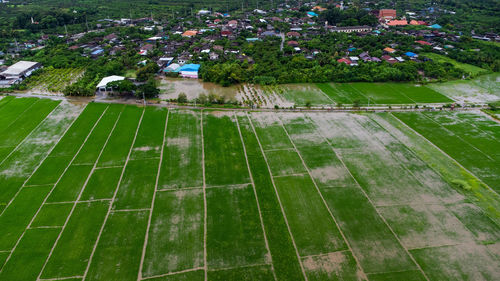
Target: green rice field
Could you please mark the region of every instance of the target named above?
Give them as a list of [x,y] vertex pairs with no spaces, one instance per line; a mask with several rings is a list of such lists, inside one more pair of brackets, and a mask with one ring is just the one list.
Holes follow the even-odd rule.
[[[500,280],[500,125],[479,112],[372,113],[284,112],[173,109],[160,107],[96,103],[83,104],[45,99],[4,97],[0,102],[0,280],[331,280]],[[424,95],[419,88],[411,99]]]
[[454,101],[447,97],[426,86],[402,83],[320,83],[316,86],[321,89],[329,98],[337,103],[346,104],[352,104],[356,101],[362,105],[380,105],[403,104],[438,103],[448,103]]

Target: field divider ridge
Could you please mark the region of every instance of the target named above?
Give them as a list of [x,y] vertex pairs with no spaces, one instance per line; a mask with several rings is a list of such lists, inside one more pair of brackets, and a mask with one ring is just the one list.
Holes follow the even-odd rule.
[[44,279],[40,279],[38,280],[45,281],[54,281],[65,280],[83,278],[83,276],[70,276],[72,277],[68,277],[52,278]]
[[339,225],[329,206],[317,184],[313,176],[311,171],[305,162],[295,143],[294,142],[285,126],[281,118],[276,118],[279,120],[282,127],[291,143],[299,157],[310,178],[314,185],[316,190],[322,201],[324,205],[331,217],[348,248],[356,262],[358,267],[361,271],[365,277],[367,276],[359,261],[352,249],[351,245]]
[[[398,242],[419,270],[427,281],[431,281],[430,280],[423,270],[421,266],[417,262],[413,256],[409,251],[403,244],[392,228],[387,221],[381,214],[374,203],[361,186],[357,179],[354,176],[336,150],[329,140],[326,138],[320,130],[318,130],[323,139],[327,142],[330,147],[344,167],[356,184],[356,185],[367,199],[373,207],[378,215],[384,223],[388,228]],[[306,117],[312,122],[311,118],[308,116]],[[352,257],[355,257],[354,252]],[[369,274],[368,272],[364,274]]]
[[[44,199],[42,203],[34,215],[26,228],[20,236],[7,258],[4,262],[4,267],[10,259],[13,253],[26,233],[26,230],[30,228],[35,219],[42,208],[44,204],[52,193],[55,188],[64,175],[71,165],[71,164],[76,158],[95,128],[98,124],[106,112],[108,108],[108,106],[102,113],[98,120],[97,120],[92,128],[81,145],[80,146],[78,150],[70,161],[61,175],[58,179],[53,185],[51,189]],[[3,269],[3,266],[1,270],[0,268],[0,273]]]
[[160,174],[163,161],[164,150],[166,143],[166,138],[168,123],[170,112],[170,110],[167,111],[163,135],[162,144],[158,166],[155,182],[155,187],[150,207],[148,220],[141,256],[141,260],[139,266],[138,276],[137,280],[142,280],[142,273],[144,260],[145,258],[148,241],[149,233],[151,226],[152,219],[155,203],[156,195],[158,191],[158,187]]
[[142,280],[148,280],[153,279],[170,276],[180,274],[187,273],[200,270],[204,270],[204,267],[196,267],[198,268],[193,268],[180,271],[172,272],[159,275],[152,276],[143,278]]
[[284,210],[284,208],[280,198],[279,193],[276,187],[273,175],[266,155],[257,133],[254,125],[249,115],[245,112],[253,131],[260,148],[260,150],[266,163],[266,164],[275,193],[277,197],[284,220],[286,225],[298,260],[303,276],[306,281],[308,280],[297,246],[289,224],[288,219]]
[[204,113],[202,108],[200,115],[200,124],[201,136],[202,158],[202,181],[203,191],[204,213],[204,224],[203,222],[204,230],[203,248],[204,252],[203,254],[204,264],[204,281],[208,281],[208,274],[207,251],[207,233],[208,227],[207,229],[208,214],[207,205],[206,184],[206,180],[205,157],[204,135],[203,124],[203,117]]
[[92,260],[98,245],[108,219],[110,214],[120,186],[128,163],[137,137],[138,132],[142,122],[145,111],[145,107],[144,107],[139,121],[137,126],[133,140],[131,145],[125,162],[123,166],[121,174],[110,203],[106,215],[99,232],[95,243],[94,244],[93,248],[86,267],[82,280],[85,280],[88,274]]
[[[123,111],[123,106],[122,110],[116,119],[114,124],[107,137],[105,142],[102,147],[97,158],[79,193],[76,200],[72,203],[73,205],[63,225],[61,230],[56,239],[51,250],[44,263],[36,280],[40,280],[43,272],[59,241],[76,207],[79,202],[82,195],[90,179],[94,172],[98,162],[104,150],[107,145],[109,140],[117,125]],[[108,106],[101,117],[103,116],[109,108]],[[91,134],[93,132],[93,128],[92,130]],[[80,151],[76,154],[78,155]],[[72,159],[71,163],[74,161]],[[98,121],[96,124],[100,122]]]
[[274,269],[274,265],[272,261],[272,256],[270,250],[269,244],[266,233],[264,224],[260,205],[252,173],[251,171],[247,153],[245,143],[242,135],[241,130],[237,116],[235,116],[236,123],[238,130],[244,153],[247,167],[251,183],[254,194],[259,215],[260,222],[266,247],[266,249],[270,258],[270,263],[274,279],[277,280],[276,274]]
[[[15,199],[17,196],[21,191],[23,187],[27,187],[27,185],[26,184],[37,171],[43,163],[49,156],[53,150],[57,145],[61,139],[65,136],[68,131],[73,125],[78,118],[79,117],[75,117],[73,120],[64,131],[54,144],[47,152],[45,156],[40,161],[33,171],[23,183],[22,185],[16,193],[12,198],[5,206],[3,210],[0,214],[1,217],[5,211]],[[86,105],[82,110],[81,113],[85,109]]]
[[[17,151],[19,147],[25,143],[27,139],[29,139],[33,133],[34,132],[42,125],[57,108],[60,107],[61,103],[59,103],[44,119],[40,121],[38,125],[24,138],[23,139],[18,145],[14,147],[9,154],[4,157],[0,163],[0,167],[15,151]],[[6,146],[9,147],[13,147],[11,146]]]

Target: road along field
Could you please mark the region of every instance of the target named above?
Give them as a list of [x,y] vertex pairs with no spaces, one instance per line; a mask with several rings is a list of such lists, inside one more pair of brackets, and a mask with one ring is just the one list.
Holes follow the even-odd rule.
[[[32,102],[24,111],[33,114],[46,107],[45,116],[38,112],[38,123],[26,118],[22,131],[0,130],[1,140],[16,136],[0,165],[0,280],[498,280],[500,276],[500,196],[495,192],[498,161],[492,145],[500,140],[500,129],[480,114],[389,114],[241,112],[206,110],[189,110],[102,104],[74,105],[64,102],[48,107],[47,100],[0,99],[1,124],[16,122],[11,112],[23,111],[21,104]],[[453,130],[455,136],[493,159],[476,167],[459,153],[453,154],[454,143],[439,138],[453,138],[448,134],[432,138],[419,130],[420,122],[412,129],[413,122],[423,120],[447,127],[452,119],[459,125],[435,131]]]

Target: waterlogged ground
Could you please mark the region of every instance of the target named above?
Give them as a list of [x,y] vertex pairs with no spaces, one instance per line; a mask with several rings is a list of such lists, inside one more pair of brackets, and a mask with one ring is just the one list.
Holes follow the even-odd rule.
[[486,103],[500,100],[500,73],[492,73],[494,74],[483,75],[471,80],[461,80],[442,83],[436,83],[430,84],[427,86],[453,99],[460,102],[473,103]]
[[[85,106],[76,106],[64,102],[51,104],[42,99],[0,99],[1,139],[8,139],[0,169],[0,280],[406,280],[498,280],[500,276],[500,202],[497,166],[500,162],[495,148],[500,140],[500,126],[480,113],[385,113],[375,114],[200,111],[92,103]],[[24,114],[37,117],[23,119]]]

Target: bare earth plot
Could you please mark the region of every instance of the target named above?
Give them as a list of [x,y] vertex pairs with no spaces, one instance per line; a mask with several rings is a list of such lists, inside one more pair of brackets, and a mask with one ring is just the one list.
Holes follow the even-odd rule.
[[11,133],[23,137],[0,163],[0,280],[496,280],[500,278],[500,196],[494,191],[498,175],[500,130],[498,124],[478,113],[413,113],[389,114],[239,112],[207,110],[188,110],[90,103],[85,108],[64,102],[57,104],[35,126],[32,119],[17,118],[9,111],[35,113],[48,106],[38,100],[8,99],[0,101],[0,117],[25,129]]

